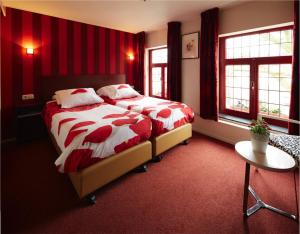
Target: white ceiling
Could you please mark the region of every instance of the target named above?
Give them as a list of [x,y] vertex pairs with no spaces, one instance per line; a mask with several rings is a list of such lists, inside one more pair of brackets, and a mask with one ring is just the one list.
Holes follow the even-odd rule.
[[24,0],[3,0],[3,4],[6,6],[29,11],[62,18],[86,23],[120,30],[135,33],[142,31],[152,31],[166,28],[167,22],[174,21],[188,21],[200,16],[201,12],[210,8],[217,7],[224,7],[236,4],[242,0],[208,0],[180,1],[164,0],[166,1],[150,0],[145,1],[141,0],[124,1],[120,0],[106,1],[99,0],[89,1],[73,1],[69,0],[61,1],[54,0],[50,1],[38,0],[34,1]]

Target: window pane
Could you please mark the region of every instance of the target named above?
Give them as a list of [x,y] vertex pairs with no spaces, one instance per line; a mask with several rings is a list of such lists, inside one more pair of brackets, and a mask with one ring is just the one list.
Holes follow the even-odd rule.
[[233,58],[233,49],[228,49],[230,48],[226,49],[226,58],[230,59]]
[[234,88],[234,98],[241,99],[241,89],[239,88]]
[[226,90],[226,97],[233,98],[233,88],[227,87]]
[[227,77],[226,82],[226,86],[233,87],[233,77]]
[[281,80],[280,78],[280,90],[283,91],[290,91],[291,89],[291,79],[286,78],[282,78]]
[[250,97],[249,93],[249,89],[242,89],[242,99],[247,100],[249,100],[249,95]]
[[263,45],[261,46],[260,47],[260,57],[268,57],[270,53],[269,52],[269,45]]
[[279,105],[269,104],[269,115],[275,116],[279,116],[280,112],[280,110]]
[[244,68],[243,66],[242,74],[240,74],[244,77],[249,77],[249,70],[244,70]]
[[236,58],[241,58],[241,48],[235,48],[233,51],[233,57]]
[[233,99],[229,98],[226,98],[226,108],[229,109],[233,109]]
[[279,77],[280,75],[280,65],[276,65],[278,64],[274,65],[269,65],[269,73],[268,77],[273,77],[271,78]]
[[281,105],[280,108],[280,117],[285,118],[289,118],[289,106],[285,106]]
[[255,46],[251,47],[250,53],[250,57],[259,57],[259,46]]
[[292,30],[283,30],[285,31],[281,31],[281,42],[283,43],[288,42],[292,42]]
[[283,105],[289,105],[290,103],[290,93],[288,92],[280,92],[280,104]]
[[259,105],[259,112],[262,114],[268,115],[268,104],[266,103],[260,102]]
[[250,91],[249,87],[250,79],[250,65],[226,65],[225,70],[226,70],[225,77],[225,81],[226,87],[225,91],[226,99],[226,109],[232,109],[237,111],[241,111],[249,113],[249,107]]
[[290,78],[292,74],[292,69],[290,68],[292,68],[290,64],[281,64],[280,67],[280,77],[283,78]]
[[230,59],[258,57],[283,56],[292,56],[292,30],[281,30],[264,33],[259,33],[251,35],[243,36],[239,36],[233,37],[226,39],[225,43],[226,51],[226,58]]
[[249,112],[249,101],[243,100],[242,101],[242,111],[245,112]]
[[152,62],[153,64],[162,63],[167,63],[167,48],[162,49],[154,50],[152,52]]
[[234,47],[234,43],[233,38],[230,38],[226,40],[226,48],[233,48]]
[[249,75],[246,77],[242,77],[242,87],[245,88],[249,89]]
[[280,52],[280,44],[270,44],[270,56],[279,56]]
[[269,101],[268,96],[268,91],[260,90],[259,91],[259,100],[260,102],[264,102],[268,103],[269,102],[268,99]]
[[159,67],[154,67],[156,68],[152,68],[152,95],[156,96],[160,96],[161,98],[162,94],[162,87],[161,76],[162,76],[161,72],[161,68]]
[[239,37],[234,37],[233,39],[234,43],[234,47],[237,48],[237,47],[241,47],[241,39],[243,38]]
[[[260,45],[266,45],[270,44],[269,39],[269,33],[261,33],[263,34],[259,34],[260,41]],[[279,33],[279,37],[280,39],[280,35]]]
[[269,91],[269,103],[275,104],[279,104],[279,99],[280,93],[276,91]]
[[250,57],[250,47],[243,47],[242,50],[242,58],[246,58]]
[[268,79],[266,78],[262,78],[260,79],[259,80],[259,89],[266,90],[268,90]]
[[254,34],[250,36],[251,44],[251,46],[258,46],[259,44],[259,34]]
[[226,76],[233,76],[233,66],[228,65],[227,67],[226,65]]
[[242,66],[240,65],[235,65],[233,66],[234,68],[234,76],[236,77],[237,76],[241,76],[242,72],[241,74],[242,68]]
[[291,64],[272,64],[268,65],[259,65],[259,99],[258,98],[259,104],[259,112],[262,114],[275,116],[283,118],[288,118],[289,107],[290,103],[291,79]]
[[235,77],[234,80],[234,87],[241,87],[241,79],[243,78],[239,77]]
[[269,78],[269,90],[277,90],[275,91],[279,90],[279,79],[277,78]]
[[242,47],[246,47],[250,46],[250,36],[242,36]]
[[262,78],[268,78],[268,74],[269,70],[268,72],[269,66],[267,65],[260,65],[259,68],[259,77]]
[[281,35],[280,31],[276,31],[274,32],[270,32],[270,44],[279,44],[280,42],[280,33]]
[[233,108],[234,110],[241,111],[242,104],[240,99],[234,99],[234,103],[233,106],[234,104]]
[[290,43],[283,43],[282,45],[281,43],[280,50],[280,55],[283,56],[291,55],[292,53],[292,44]]

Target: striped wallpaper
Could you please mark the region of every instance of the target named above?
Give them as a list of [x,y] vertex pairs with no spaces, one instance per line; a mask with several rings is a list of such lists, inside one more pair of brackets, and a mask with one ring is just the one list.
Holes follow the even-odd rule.
[[[14,114],[14,106],[22,104],[21,95],[28,93],[37,93],[37,83],[43,76],[60,75],[74,76],[78,75],[115,74],[126,74],[128,84],[134,84],[134,71],[135,61],[130,61],[126,58],[128,53],[132,53],[137,54],[134,50],[136,41],[136,35],[134,34],[72,21],[29,12],[10,8],[6,8],[6,17],[1,16],[1,93],[2,126],[13,125],[12,121]],[[29,45],[35,49],[35,55],[26,55],[25,50]],[[2,128],[2,138],[12,134],[9,131]]]

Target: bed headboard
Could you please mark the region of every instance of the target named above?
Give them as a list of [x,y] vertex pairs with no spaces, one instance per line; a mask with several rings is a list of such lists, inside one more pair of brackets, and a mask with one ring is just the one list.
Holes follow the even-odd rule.
[[80,88],[93,88],[96,90],[104,86],[115,84],[126,83],[126,76],[123,74],[119,75],[91,75],[71,76],[73,77],[67,76],[56,76],[42,77],[39,81],[39,98],[42,102],[51,100],[53,95],[55,91],[63,89]]

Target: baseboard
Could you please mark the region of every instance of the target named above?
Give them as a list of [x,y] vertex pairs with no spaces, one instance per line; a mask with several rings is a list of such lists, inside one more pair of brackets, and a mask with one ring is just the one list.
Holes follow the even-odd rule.
[[226,138],[218,135],[210,134],[210,133],[195,129],[192,130],[203,135],[210,136],[208,137],[214,138],[221,141],[228,143],[232,145],[235,145],[236,142],[232,139]]

